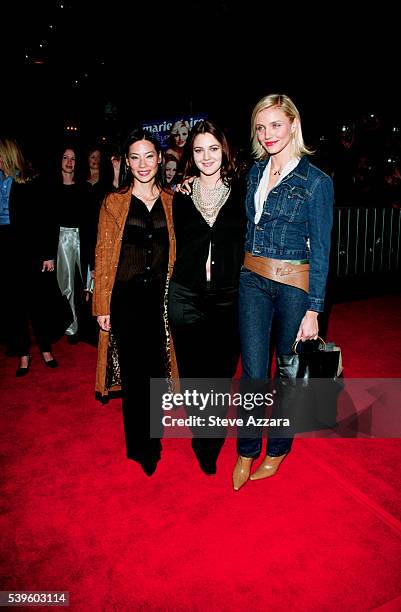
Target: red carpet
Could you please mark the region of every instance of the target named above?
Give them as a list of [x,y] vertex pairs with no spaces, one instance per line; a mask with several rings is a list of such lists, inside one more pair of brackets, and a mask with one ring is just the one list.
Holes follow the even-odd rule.
[[[401,611],[401,490],[400,483],[401,445],[399,440],[337,439],[298,439],[276,478],[247,484],[238,494],[232,491],[231,472],[236,458],[234,440],[227,440],[220,457],[216,477],[207,477],[199,470],[188,440],[164,440],[162,459],[154,476],[148,479],[137,465],[125,459],[119,400],[103,407],[92,398],[96,349],[83,343],[72,347],[63,340],[54,348],[61,367],[53,372],[44,368],[35,347],[31,371],[26,378],[15,379],[16,359],[0,357],[3,431],[2,456],[4,483],[2,495],[1,590],[69,590],[72,611],[234,611],[242,609],[288,611],[380,610],[388,612]],[[328,337],[342,347],[346,377],[401,377],[401,296],[388,296],[335,305],[331,318]]]

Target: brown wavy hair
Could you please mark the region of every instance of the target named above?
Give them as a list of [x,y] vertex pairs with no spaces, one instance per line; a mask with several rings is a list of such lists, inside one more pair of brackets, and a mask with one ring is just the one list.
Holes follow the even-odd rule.
[[231,147],[223,130],[217,126],[214,122],[207,120],[202,120],[195,124],[190,133],[184,148],[182,164],[183,173],[184,177],[199,176],[200,172],[195,163],[193,155],[194,141],[197,135],[202,134],[210,134],[216,138],[222,148],[221,179],[226,186],[230,186],[231,181],[235,175],[235,171],[234,156]]

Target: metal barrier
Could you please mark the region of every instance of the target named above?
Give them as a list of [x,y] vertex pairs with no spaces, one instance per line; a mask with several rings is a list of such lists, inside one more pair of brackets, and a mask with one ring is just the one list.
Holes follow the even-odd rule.
[[390,208],[361,208],[335,207],[332,238],[331,261],[331,275],[338,279],[345,279],[353,277],[361,278],[379,274],[393,273],[400,270],[401,210]]

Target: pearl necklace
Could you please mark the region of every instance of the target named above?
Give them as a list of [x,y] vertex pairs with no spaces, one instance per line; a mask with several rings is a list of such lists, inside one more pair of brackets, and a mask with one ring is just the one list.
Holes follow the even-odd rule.
[[193,183],[191,196],[195,206],[209,226],[212,227],[216,219],[221,208],[224,204],[229,196],[230,188],[223,183],[219,186],[211,189],[201,186],[199,178],[196,178]]

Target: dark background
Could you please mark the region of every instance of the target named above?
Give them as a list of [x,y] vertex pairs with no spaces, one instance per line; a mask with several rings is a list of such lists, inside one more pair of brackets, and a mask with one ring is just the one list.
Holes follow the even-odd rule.
[[398,122],[400,101],[398,47],[400,35],[394,9],[382,3],[371,12],[364,6],[352,5],[355,14],[350,16],[347,6],[322,4],[317,7],[303,3],[296,11],[283,3],[212,1],[166,2],[160,5],[151,1],[133,2],[111,2],[104,8],[95,3],[82,1],[15,3],[2,15],[2,33],[8,33],[8,40],[2,38],[1,132],[20,138],[31,148],[46,151],[50,144],[63,139],[68,124],[77,125],[82,140],[113,139],[139,122],[190,113],[206,112],[228,128],[237,142],[248,143],[250,113],[257,100],[268,93],[281,92],[291,95],[301,112],[305,140],[313,144],[323,135],[329,136],[340,122],[367,112],[379,113],[386,123]]

